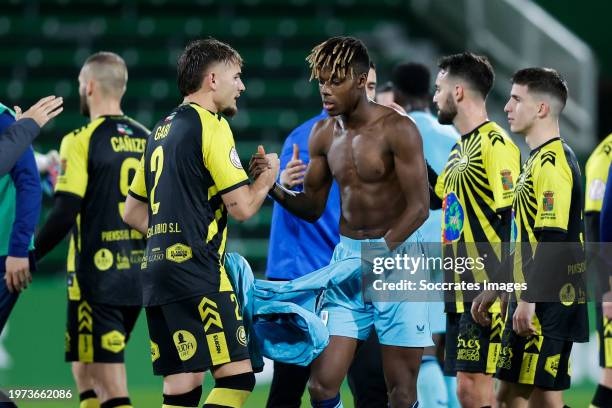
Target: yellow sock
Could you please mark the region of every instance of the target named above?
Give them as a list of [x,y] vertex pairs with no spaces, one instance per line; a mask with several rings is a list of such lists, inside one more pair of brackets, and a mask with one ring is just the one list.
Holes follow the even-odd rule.
[[241,408],[244,404],[251,392],[247,390],[243,390],[227,388],[219,388],[215,387],[210,393],[207,398],[205,402],[204,407],[211,405],[218,405],[225,406],[233,408]]
[[97,400],[97,396],[93,390],[88,390],[81,393],[80,394],[80,408],[100,408],[100,403],[98,399]]

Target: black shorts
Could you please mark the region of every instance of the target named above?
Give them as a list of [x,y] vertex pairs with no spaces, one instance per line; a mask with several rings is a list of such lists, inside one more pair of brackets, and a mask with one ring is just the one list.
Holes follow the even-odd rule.
[[124,349],[142,308],[138,306],[118,306],[95,303],[90,303],[81,298],[81,300],[68,300],[67,311],[67,329],[65,335],[65,361],[69,362],[124,363]]
[[455,376],[457,372],[483,373],[493,375],[496,371],[496,364],[501,346],[501,336],[503,329],[503,322],[499,313],[492,313],[492,322],[491,327],[484,327],[473,320],[470,311],[462,313],[447,313],[444,373],[448,376]]
[[608,320],[603,314],[601,303],[595,303],[596,313],[596,324],[598,337],[599,351],[599,365],[603,368],[612,368],[612,320]]
[[228,291],[199,296],[163,305],[146,307],[146,312],[151,344],[151,353],[154,374],[165,376],[179,373],[202,372],[212,367],[243,360],[250,358],[247,346],[247,338],[236,297],[233,291]]
[[573,343],[570,341],[554,339],[539,335],[524,337],[517,335],[512,329],[510,320],[508,320],[502,338],[502,347],[497,364],[496,378],[512,383],[533,385],[546,390],[556,391],[568,389],[570,385],[570,378],[569,369],[571,348]]

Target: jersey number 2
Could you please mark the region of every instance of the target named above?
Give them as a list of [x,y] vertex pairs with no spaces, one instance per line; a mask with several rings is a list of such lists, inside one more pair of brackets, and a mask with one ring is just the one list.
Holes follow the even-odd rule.
[[155,193],[163,168],[164,158],[163,147],[159,146],[153,150],[150,160],[150,170],[154,173],[154,184],[151,190],[150,197],[152,214],[157,214],[160,206],[160,202],[155,202]]

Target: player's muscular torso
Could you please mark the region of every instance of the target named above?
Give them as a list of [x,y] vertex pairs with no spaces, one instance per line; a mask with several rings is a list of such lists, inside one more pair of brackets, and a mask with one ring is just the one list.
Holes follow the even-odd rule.
[[392,149],[388,141],[390,129],[384,124],[389,120],[389,114],[383,110],[372,120],[357,129],[345,129],[339,120],[331,118],[323,129],[325,136],[321,139],[326,141],[324,149],[330,170],[340,189],[342,210],[340,224],[340,234],[356,239],[379,238],[385,234],[405,209],[406,201],[398,182],[398,178],[395,168]]

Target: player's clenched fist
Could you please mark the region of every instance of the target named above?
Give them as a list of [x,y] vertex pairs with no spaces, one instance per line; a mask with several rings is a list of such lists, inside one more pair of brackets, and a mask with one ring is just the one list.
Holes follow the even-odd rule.
[[280,165],[280,161],[276,153],[272,153],[266,154],[264,148],[260,145],[258,148],[258,152],[251,157],[249,165],[249,173],[253,179],[257,179],[261,176],[266,178],[267,183],[271,187],[275,182],[278,176]]

